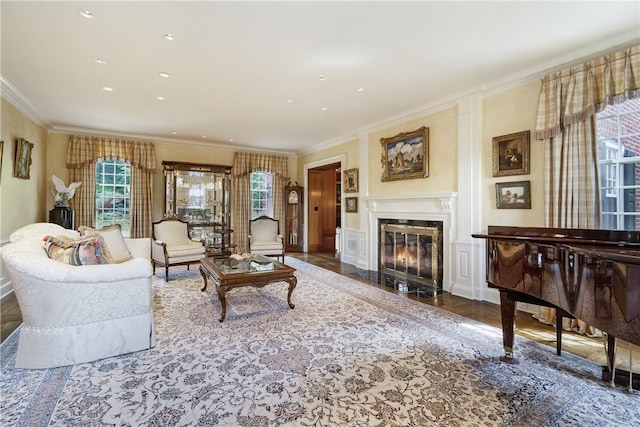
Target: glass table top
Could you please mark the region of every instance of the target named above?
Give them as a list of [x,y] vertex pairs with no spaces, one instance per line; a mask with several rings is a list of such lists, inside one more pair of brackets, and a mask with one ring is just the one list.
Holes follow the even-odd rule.
[[225,275],[247,273],[255,273],[267,271],[283,270],[285,266],[268,257],[261,255],[253,255],[249,258],[242,258],[232,255],[231,257],[209,258],[207,261],[213,264],[215,268]]

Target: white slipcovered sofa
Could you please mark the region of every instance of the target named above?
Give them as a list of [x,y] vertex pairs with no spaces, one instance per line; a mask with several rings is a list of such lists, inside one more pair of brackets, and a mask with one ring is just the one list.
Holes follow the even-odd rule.
[[133,259],[116,264],[86,265],[74,266],[49,258],[45,250],[43,239],[46,235],[79,238],[79,233],[51,223],[35,223],[24,227],[12,233],[9,244],[2,247],[0,251],[5,270],[14,289],[23,318],[15,364],[17,368],[47,368],[87,362],[107,357],[148,349],[156,345],[152,306],[152,269],[150,259],[150,239],[124,239]]

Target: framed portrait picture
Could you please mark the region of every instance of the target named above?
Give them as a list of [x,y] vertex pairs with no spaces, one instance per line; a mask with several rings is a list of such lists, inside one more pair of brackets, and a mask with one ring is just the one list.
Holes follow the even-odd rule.
[[343,174],[344,178],[344,182],[343,184],[345,193],[358,192],[358,171],[357,167],[352,169],[345,170]]
[[402,133],[390,138],[381,138],[382,152],[382,158],[381,160],[382,168],[381,182],[389,181],[411,179],[428,177],[429,173],[429,161],[428,157],[429,135],[429,129],[426,127],[422,127],[414,131]]
[[496,207],[499,209],[531,209],[531,198],[530,181],[519,181],[517,182],[512,182],[496,183]]
[[347,197],[345,198],[346,204],[346,212],[349,213],[356,213],[357,211],[357,197]]
[[493,177],[514,175],[529,174],[530,138],[530,130],[514,133],[493,138]]
[[17,138],[16,147],[14,168],[13,175],[18,178],[25,179],[30,179],[30,167],[32,162],[31,155],[34,144],[31,143],[21,138]]

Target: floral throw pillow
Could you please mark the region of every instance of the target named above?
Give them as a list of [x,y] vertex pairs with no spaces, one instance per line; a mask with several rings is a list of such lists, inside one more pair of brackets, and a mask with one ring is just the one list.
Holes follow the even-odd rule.
[[120,263],[132,259],[133,257],[130,252],[122,234],[121,229],[119,224],[117,224],[96,229],[86,226],[79,227],[80,236],[101,236],[105,244],[103,251],[105,257],[108,263]]
[[43,239],[47,255],[52,259],[68,264],[77,266],[84,265],[97,265],[106,263],[103,253],[104,240],[98,236],[91,236],[82,238],[78,240],[67,236],[45,236]]

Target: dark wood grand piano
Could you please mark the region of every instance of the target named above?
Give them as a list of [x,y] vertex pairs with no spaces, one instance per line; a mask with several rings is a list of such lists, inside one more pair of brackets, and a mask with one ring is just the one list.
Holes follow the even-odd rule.
[[[629,373],[615,369],[615,337],[640,346],[640,232],[604,230],[489,226],[486,233],[475,233],[473,237],[487,239],[487,283],[489,287],[499,289],[500,295],[505,359],[513,358],[515,302],[519,301],[557,308],[561,314],[577,318],[607,333],[607,357],[609,366],[603,368],[603,379],[611,380],[613,370],[616,383],[629,383]],[[633,385],[637,390],[636,379],[640,382],[640,375],[634,375]]]

